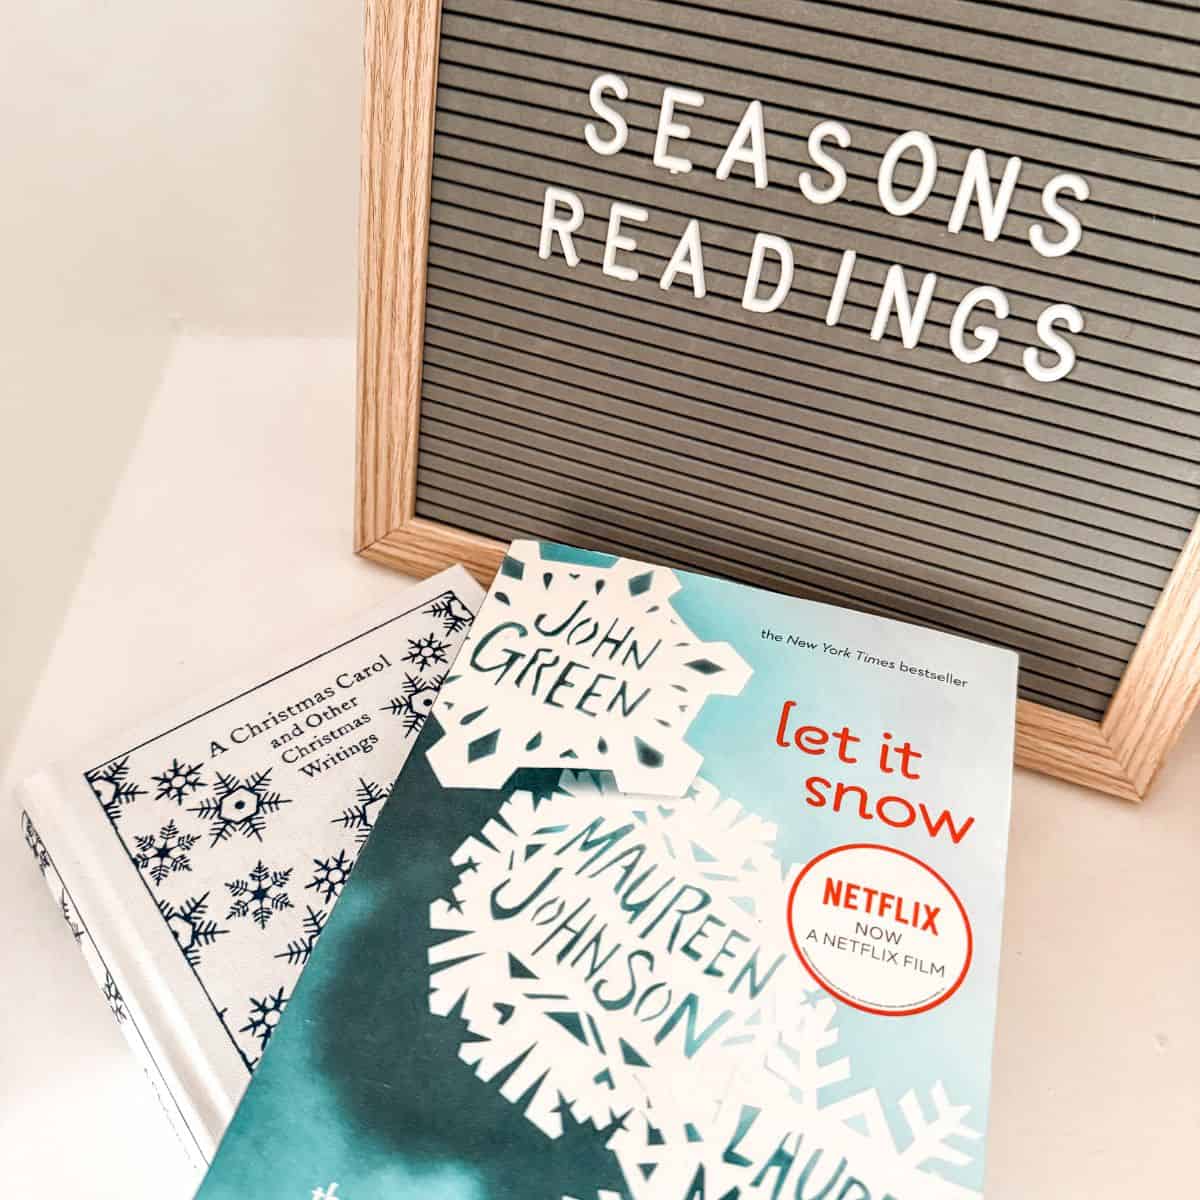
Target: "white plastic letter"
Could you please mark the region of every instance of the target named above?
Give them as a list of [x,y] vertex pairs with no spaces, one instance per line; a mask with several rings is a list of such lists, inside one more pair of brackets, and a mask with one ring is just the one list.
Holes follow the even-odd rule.
[[674,138],[683,140],[689,138],[691,133],[690,127],[674,120],[676,104],[696,108],[703,107],[704,99],[702,94],[691,90],[667,86],[663,92],[653,158],[654,165],[668,170],[673,174],[686,173],[692,170],[691,160],[667,153],[669,142]]
[[851,280],[856,259],[856,252],[852,250],[845,250],[842,256],[825,319],[827,326],[833,327],[838,323]]
[[[551,256],[552,236],[558,234],[564,257],[569,267],[575,267],[581,259],[575,247],[572,234],[581,226],[584,219],[584,208],[581,200],[576,194],[566,189],[547,186],[544,201],[539,248],[539,258],[548,260]],[[570,217],[562,218],[557,215],[557,208],[561,203],[570,209]]]
[[884,337],[892,310],[895,310],[903,345],[908,349],[914,349],[918,343],[933,295],[937,280],[936,273],[927,273],[922,281],[915,306],[911,305],[904,268],[894,263],[888,271],[870,334],[871,339],[878,341]]
[[746,162],[753,166],[756,189],[765,189],[768,185],[768,174],[765,133],[762,102],[756,99],[748,105],[739,125],[727,147],[716,170],[716,178],[721,181],[727,180],[735,163]]
[[948,224],[949,233],[958,233],[962,230],[974,195],[978,204],[984,240],[991,242],[997,240],[1001,233],[1022,166],[1021,158],[1014,156],[1009,158],[997,193],[993,193],[987,158],[984,150],[975,147],[968,156]]
[[1046,348],[1057,354],[1059,360],[1052,366],[1046,367],[1041,364],[1039,351],[1033,347],[1026,348],[1022,357],[1024,368],[1031,378],[1039,382],[1054,382],[1066,376],[1072,370],[1076,360],[1074,349],[1055,329],[1055,324],[1062,323],[1073,333],[1080,333],[1084,327],[1083,315],[1072,305],[1060,303],[1049,306],[1040,315],[1037,322],[1037,331]]
[[588,144],[595,153],[604,156],[614,155],[624,148],[628,139],[628,126],[623,116],[605,101],[604,92],[612,92],[621,101],[628,99],[628,87],[621,77],[607,72],[596,77],[589,90],[589,99],[593,112],[611,125],[614,132],[608,139],[601,137],[594,123],[589,122],[585,128],[585,137]]
[[814,165],[827,172],[832,178],[832,183],[822,188],[813,184],[810,172],[802,171],[799,176],[799,185],[803,194],[810,202],[820,205],[831,203],[839,198],[845,190],[847,179],[845,168],[839,161],[825,151],[822,142],[831,137],[842,149],[849,148],[851,141],[849,131],[839,122],[827,120],[819,123],[811,130],[808,139],[808,154]]
[[980,323],[971,328],[971,333],[978,343],[973,349],[966,345],[965,334],[968,321],[979,304],[986,302],[991,305],[998,319],[1003,320],[1009,316],[1010,306],[1006,294],[997,288],[989,286],[980,286],[969,291],[958,304],[951,322],[949,338],[952,351],[957,359],[965,363],[975,363],[987,358],[994,350],[999,340],[999,331],[993,326]]
[[1075,174],[1060,174],[1048,181],[1042,192],[1042,206],[1047,216],[1062,226],[1066,234],[1061,240],[1052,242],[1045,235],[1045,228],[1039,223],[1032,224],[1029,231],[1030,243],[1036,252],[1043,257],[1062,257],[1074,250],[1081,240],[1083,231],[1079,220],[1074,213],[1062,207],[1058,200],[1059,193],[1064,191],[1081,201],[1086,201],[1090,195],[1090,189],[1086,180]]
[[[918,210],[928,197],[935,181],[938,167],[938,159],[935,146],[927,134],[917,129],[900,135],[892,142],[880,166],[877,183],[879,198],[885,209],[893,215],[904,216]],[[902,156],[912,147],[917,148],[922,158],[921,176],[915,189],[905,200],[896,198],[894,187],[894,172]]]
[[[791,288],[794,276],[794,258],[790,245],[778,236],[761,233],[756,234],[750,265],[745,284],[742,305],[747,311],[765,314],[776,310],[783,302]],[[769,249],[780,259],[780,278],[771,294],[764,298],[758,296],[765,255]]]
[[703,260],[703,250],[698,219],[691,219],[688,224],[660,280],[660,287],[667,291],[672,285],[676,276],[681,273],[688,275],[691,279],[694,296],[699,299],[706,295],[706,285]]
[[602,269],[605,274],[627,282],[636,281],[639,276],[637,270],[631,267],[617,264],[616,255],[618,251],[634,251],[638,247],[635,239],[621,233],[621,221],[626,220],[645,223],[649,218],[648,212],[643,208],[615,200],[611,205]]

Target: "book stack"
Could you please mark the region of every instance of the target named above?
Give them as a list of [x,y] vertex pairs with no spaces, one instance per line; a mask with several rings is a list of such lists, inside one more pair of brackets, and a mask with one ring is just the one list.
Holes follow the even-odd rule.
[[25,831],[116,1010],[125,1010],[202,1160],[223,1130],[198,1200],[382,1200],[409,1195],[688,1200],[784,1195],[829,1200],[977,1200],[981,1198],[1013,751],[1017,659],[1010,652],[929,630],[650,564],[547,543],[514,541],[482,606],[462,572],[433,581],[396,616],[232,700],[29,788]]
[[970,1200],[981,1195],[1009,804],[1017,663],[1012,653],[927,630],[648,564],[541,543],[514,542],[496,579],[198,1193],[199,1200],[326,1198],[372,1200],[411,1195],[687,1200],[783,1195],[832,1200]]

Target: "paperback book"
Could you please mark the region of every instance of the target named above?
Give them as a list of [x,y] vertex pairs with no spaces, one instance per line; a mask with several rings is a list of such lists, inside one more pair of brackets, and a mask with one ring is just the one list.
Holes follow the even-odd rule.
[[1017,661],[1013,653],[946,634],[658,566],[539,542],[512,544],[495,581],[198,1193],[200,1200],[381,1200],[407,1196],[470,1200],[776,1200],[977,1200],[982,1191],[1011,778]]
[[205,1167],[325,925],[479,607],[483,591],[460,567],[398,592],[386,605],[359,615],[211,695],[165,714],[30,778],[17,792],[21,832],[52,895],[193,1165]]

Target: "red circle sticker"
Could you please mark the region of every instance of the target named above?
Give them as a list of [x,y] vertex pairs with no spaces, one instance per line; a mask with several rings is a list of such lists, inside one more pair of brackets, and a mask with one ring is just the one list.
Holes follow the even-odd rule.
[[794,950],[809,973],[827,992],[858,1010],[880,1015],[907,1016],[925,1012],[947,1001],[964,982],[973,956],[973,936],[967,912],[953,888],[938,872],[913,855],[884,845],[854,844],[833,848],[810,860],[795,880],[788,896],[788,928]]

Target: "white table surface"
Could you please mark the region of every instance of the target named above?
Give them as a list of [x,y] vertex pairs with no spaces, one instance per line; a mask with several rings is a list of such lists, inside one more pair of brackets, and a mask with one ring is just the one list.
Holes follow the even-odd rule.
[[[3,777],[5,793],[25,770],[233,674],[241,664],[332,619],[386,598],[401,578],[351,554],[354,350],[348,339],[212,339],[176,340],[139,442],[99,535]],[[1104,1200],[1194,1195],[1193,1150],[1200,1135],[1200,944],[1195,915],[1200,896],[1200,724],[1192,723],[1146,806],[1136,808],[1022,771],[1016,776],[989,1156],[987,1200]],[[25,851],[10,808],[0,827],[0,1006],[0,1161],[3,1192],[14,1197],[171,1200],[188,1194],[179,1150]]]

